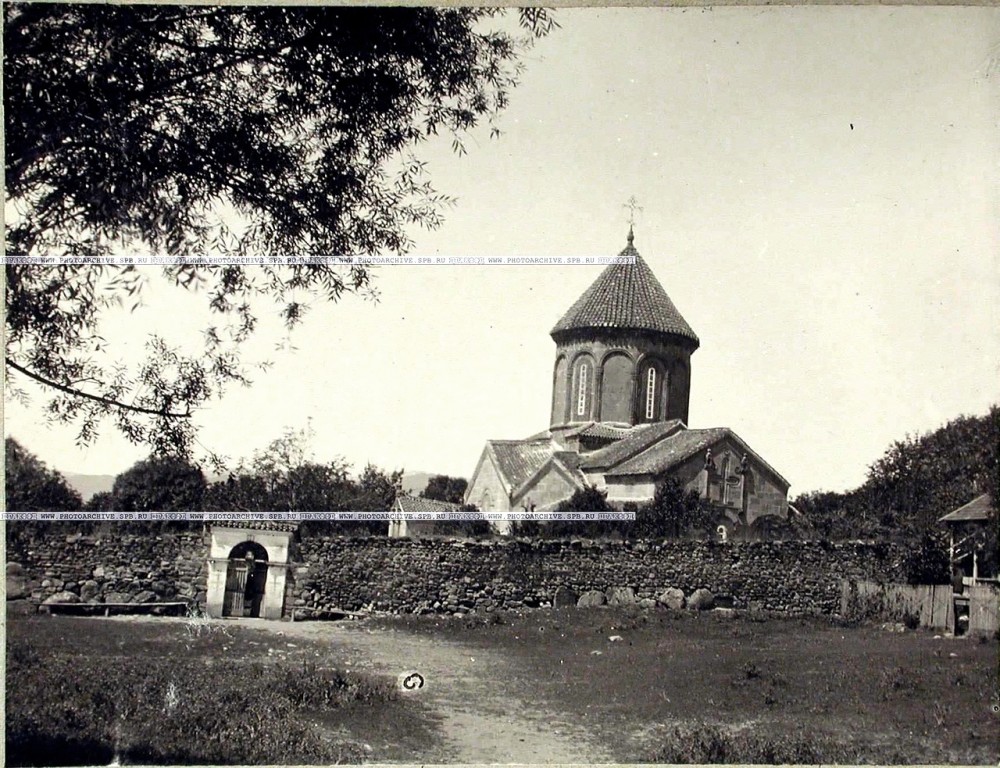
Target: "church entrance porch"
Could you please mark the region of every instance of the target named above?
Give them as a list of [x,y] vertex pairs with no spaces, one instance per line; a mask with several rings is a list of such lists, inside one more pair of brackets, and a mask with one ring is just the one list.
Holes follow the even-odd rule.
[[253,521],[212,524],[206,609],[209,616],[215,617],[280,619],[283,615],[292,536],[295,526]]

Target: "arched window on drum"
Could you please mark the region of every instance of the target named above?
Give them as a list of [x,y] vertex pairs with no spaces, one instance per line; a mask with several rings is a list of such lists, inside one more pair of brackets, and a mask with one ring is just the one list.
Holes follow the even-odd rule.
[[594,363],[588,356],[577,361],[574,368],[573,386],[571,393],[571,421],[585,421],[590,417],[594,383]]
[[638,404],[638,420],[642,422],[652,422],[664,420],[666,410],[667,374],[664,367],[657,361],[646,361],[640,369],[640,396]]

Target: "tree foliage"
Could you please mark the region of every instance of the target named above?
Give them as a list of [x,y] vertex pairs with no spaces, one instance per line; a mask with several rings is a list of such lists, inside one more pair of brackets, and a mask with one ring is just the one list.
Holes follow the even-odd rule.
[[464,478],[441,475],[434,475],[429,478],[426,488],[419,495],[424,498],[458,504],[462,504],[469,482]]
[[[100,254],[116,242],[142,241],[156,252],[180,256],[201,255],[208,246],[240,252],[321,256],[406,250],[409,223],[436,224],[440,198],[423,178],[424,165],[414,160],[389,167],[404,151],[442,130],[456,139],[483,120],[492,123],[507,104],[521,71],[520,57],[532,40],[552,29],[551,15],[538,9],[520,11],[521,34],[489,21],[503,12],[476,8],[378,8],[263,6],[183,6],[8,3],[4,11],[4,50],[7,194],[23,215],[8,228],[8,248],[15,254],[65,250]],[[221,201],[252,222],[243,233],[229,233],[212,219]]]
[[709,506],[703,502],[696,491],[687,491],[675,478],[668,478],[657,485],[653,500],[638,507],[635,520],[626,527],[627,536],[635,538],[676,538],[695,533],[704,533],[711,525],[713,517]]
[[201,469],[185,461],[170,457],[152,457],[137,463],[125,472],[116,477],[111,494],[111,500],[117,511],[201,511],[206,485],[206,481]]
[[48,468],[46,464],[24,448],[15,439],[8,437],[5,441],[5,478],[6,510],[11,511],[72,511],[82,509],[82,500],[78,492],[69,486],[64,477],[58,472]]
[[466,504],[459,507],[459,511],[467,514],[470,519],[460,520],[435,520],[432,530],[435,535],[478,538],[489,536],[494,532],[493,525],[483,517],[477,515],[480,511],[475,504]]
[[[287,431],[262,450],[255,452],[249,462],[243,463],[225,479],[211,484],[207,490],[203,507],[207,511],[230,511],[267,512],[272,511],[309,512],[390,511],[401,483],[403,470],[387,472],[369,464],[356,478],[351,475],[350,466],[339,458],[323,463],[314,460],[309,447],[311,433],[308,429]],[[302,534],[364,532],[385,534],[388,524],[383,521],[307,521],[302,524]]]
[[881,457],[870,466],[866,480],[860,487],[844,493],[819,491],[801,495],[792,504],[807,516],[819,537],[835,539],[877,538],[894,539],[921,547],[925,536],[941,532],[937,519],[985,492],[992,492],[994,499],[1000,498],[1000,474],[997,449],[1000,444],[1000,407],[994,405],[987,414],[980,416],[962,416],[929,433],[894,442]]
[[465,132],[484,121],[493,126],[517,84],[527,46],[553,28],[552,16],[540,9],[518,10],[519,30],[503,24],[504,11],[478,8],[374,8],[266,6],[182,6],[10,3],[4,6],[4,85],[7,219],[6,244],[8,254],[98,256],[137,249],[178,258],[163,274],[178,289],[202,289],[218,322],[205,329],[203,353],[183,354],[159,337],[150,338],[148,359],[132,368],[104,360],[100,321],[114,305],[141,306],[147,274],[131,267],[7,265],[5,363],[15,389],[31,378],[51,391],[50,417],[78,425],[79,442],[92,442],[100,422],[109,418],[126,437],[158,454],[189,455],[197,433],[190,416],[229,385],[250,381],[238,349],[258,326],[254,298],[274,300],[289,327],[299,322],[310,304],[373,291],[368,268],[327,263],[256,267],[213,267],[182,263],[202,255],[323,257],[407,251],[413,225],[436,226],[448,199],[434,190],[413,148],[439,131],[450,132],[459,152]]

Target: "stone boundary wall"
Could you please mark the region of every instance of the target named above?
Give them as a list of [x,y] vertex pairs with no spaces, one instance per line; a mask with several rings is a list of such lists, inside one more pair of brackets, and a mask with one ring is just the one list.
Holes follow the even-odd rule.
[[687,541],[625,542],[482,540],[330,539],[303,540],[287,593],[286,608],[304,616],[330,609],[449,613],[552,605],[556,589],[565,586],[575,593],[629,586],[638,600],[655,598],[668,588],[679,588],[687,594],[704,587],[735,607],[801,614],[834,614],[840,607],[841,579],[900,580],[898,549],[880,543],[772,542],[720,543]]
[[6,548],[8,600],[17,599],[11,590],[22,591],[20,597],[36,604],[57,595],[62,599],[76,601],[64,593],[77,596],[81,602],[150,602],[181,601],[204,602],[207,576],[208,539],[201,533],[172,533],[141,535],[108,533],[86,534],[50,531],[33,538],[13,538],[8,524]]
[[[802,614],[832,614],[839,611],[842,579],[901,582],[899,549],[887,544],[855,542],[611,542],[497,539],[478,541],[443,539],[410,540],[379,537],[326,537],[306,539],[295,544],[283,612],[303,617],[334,609],[410,613],[459,613],[552,605],[557,588],[567,588],[577,595],[620,587],[632,588],[636,600],[654,599],[671,587],[689,594],[703,587],[734,607]],[[67,592],[85,602],[205,601],[209,539],[202,533],[124,534],[76,534],[50,531],[31,540],[7,537],[8,599],[25,599],[34,605]]]

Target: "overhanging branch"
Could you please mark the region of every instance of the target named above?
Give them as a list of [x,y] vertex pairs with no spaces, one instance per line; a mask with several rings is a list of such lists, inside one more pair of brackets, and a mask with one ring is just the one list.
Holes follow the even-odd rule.
[[86,399],[104,404],[108,406],[128,411],[167,418],[190,418],[190,412],[178,413],[141,407],[123,403],[118,401],[78,390],[74,388],[46,378],[16,363],[7,356],[4,362],[13,369],[44,385],[55,389],[71,396]]

